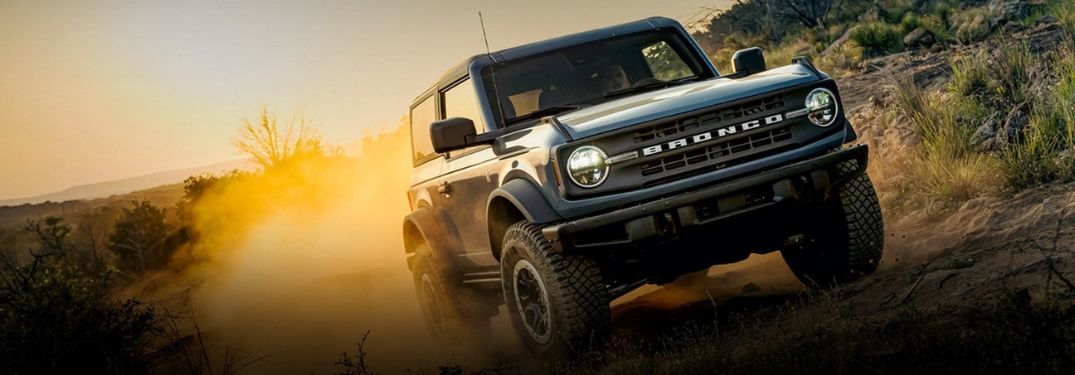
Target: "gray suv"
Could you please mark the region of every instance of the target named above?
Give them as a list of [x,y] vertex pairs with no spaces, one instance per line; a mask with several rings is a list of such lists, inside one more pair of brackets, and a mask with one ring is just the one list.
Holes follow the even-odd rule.
[[721,75],[681,24],[666,18],[652,18],[474,56],[449,69],[439,82],[417,97],[409,109],[414,167],[408,197],[413,211],[403,221],[405,249],[427,325],[439,337],[449,339],[488,334],[490,318],[504,305],[522,341],[533,352],[546,358],[577,354],[603,344],[610,330],[610,301],[645,283],[663,284],[713,265],[741,261],[753,253],[781,252],[791,270],[808,286],[823,287],[856,279],[877,269],[883,246],[883,224],[876,194],[866,173],[867,147],[849,144],[857,137],[844,115],[836,83],[804,58],[795,58],[789,65],[768,69],[759,48],[741,50],[732,57],[734,72]]

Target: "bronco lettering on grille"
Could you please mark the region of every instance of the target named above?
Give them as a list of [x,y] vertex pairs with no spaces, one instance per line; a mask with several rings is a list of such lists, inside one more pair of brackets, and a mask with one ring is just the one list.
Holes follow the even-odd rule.
[[641,152],[643,156],[648,156],[685,147],[689,145],[710,141],[720,138],[759,128],[759,127],[778,123],[784,120],[783,114],[776,114],[762,119],[754,120],[691,136],[643,148]]

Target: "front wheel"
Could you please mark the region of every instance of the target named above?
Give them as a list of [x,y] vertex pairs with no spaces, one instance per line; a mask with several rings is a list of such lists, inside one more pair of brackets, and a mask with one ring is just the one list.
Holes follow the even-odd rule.
[[536,226],[525,221],[511,225],[506,231],[502,249],[501,266],[502,284],[508,311],[512,322],[522,341],[531,352],[546,358],[560,358],[580,354],[603,345],[607,339],[611,322],[610,303],[609,297],[596,262],[580,255],[571,255],[555,252]]
[[836,195],[823,209],[823,219],[808,243],[799,246],[782,249],[782,254],[789,267],[801,282],[812,288],[819,288],[852,281],[874,272],[877,268],[882,256],[883,246],[883,220],[875,190],[868,176],[864,173],[841,186]]

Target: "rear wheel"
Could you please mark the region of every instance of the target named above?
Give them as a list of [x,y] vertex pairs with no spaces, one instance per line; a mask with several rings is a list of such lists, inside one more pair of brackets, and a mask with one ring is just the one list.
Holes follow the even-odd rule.
[[489,336],[491,314],[486,312],[487,308],[474,292],[463,288],[451,268],[437,259],[426,243],[416,249],[413,271],[415,289],[426,325],[435,338],[443,340],[456,340],[460,338],[481,340]]
[[501,264],[501,273],[504,295],[511,320],[522,341],[531,352],[547,358],[553,358],[577,355],[603,345],[607,339],[611,322],[608,294],[596,262],[580,255],[572,255],[555,252],[537,227],[524,220],[509,227],[505,234]]
[[[782,254],[789,267],[804,284],[813,288],[820,288],[855,280],[876,270],[881,258],[883,249],[883,221],[876,193],[868,176],[864,172],[839,188],[837,194],[823,209],[824,218],[807,243],[798,246],[782,249]],[[844,169],[851,169],[851,165],[843,165]]]

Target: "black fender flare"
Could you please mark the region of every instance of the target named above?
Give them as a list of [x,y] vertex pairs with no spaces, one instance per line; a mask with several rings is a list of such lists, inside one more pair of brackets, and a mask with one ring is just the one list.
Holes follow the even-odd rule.
[[557,221],[562,217],[555,211],[541,192],[533,183],[521,178],[515,178],[505,183],[500,187],[491,193],[487,203],[487,213],[491,207],[494,201],[498,199],[505,199],[510,202],[513,206],[523,214],[526,219],[532,223],[539,225]]
[[415,250],[420,243],[426,243],[437,257],[442,261],[454,265],[455,259],[453,249],[462,249],[459,233],[449,218],[443,211],[424,206],[403,217],[403,231],[404,249],[407,259],[408,269],[413,269]]
[[526,179],[522,178],[515,178],[507,182],[491,193],[487,203],[486,218],[491,253],[495,259],[500,259],[502,237],[508,226],[522,219],[538,225],[546,224],[560,220],[561,218],[534,184]]

